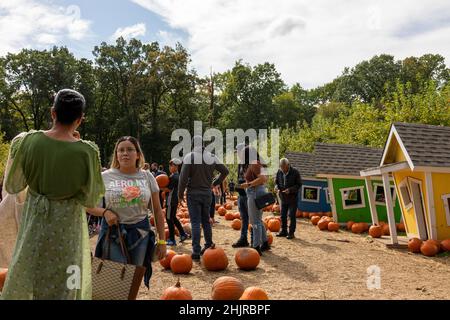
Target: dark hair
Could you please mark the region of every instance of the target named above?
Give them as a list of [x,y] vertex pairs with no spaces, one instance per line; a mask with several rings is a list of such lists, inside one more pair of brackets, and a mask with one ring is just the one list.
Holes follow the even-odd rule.
[[86,104],[84,96],[78,92],[70,89],[62,89],[55,95],[53,107],[56,114],[56,121],[62,124],[68,125],[74,123],[78,119],[82,117],[85,110]]
[[251,157],[252,155],[256,155],[256,159],[265,169],[267,166],[267,165],[263,159],[256,150],[256,149],[251,146],[246,146],[244,149],[244,163],[242,164],[244,169],[244,173],[246,171],[253,160],[256,160]]

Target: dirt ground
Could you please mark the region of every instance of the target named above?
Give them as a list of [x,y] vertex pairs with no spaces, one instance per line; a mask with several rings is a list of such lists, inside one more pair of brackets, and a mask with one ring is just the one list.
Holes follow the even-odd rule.
[[[242,271],[238,269],[234,260],[235,249],[230,246],[239,236],[239,232],[232,229],[229,221],[217,216],[218,223],[213,228],[213,241],[226,250],[229,261],[228,269],[223,272],[210,272],[204,269],[201,264],[195,262],[190,274],[180,276],[182,286],[188,288],[196,300],[210,299],[212,283],[220,276],[227,275],[241,279],[245,287],[258,286],[267,291],[270,299],[302,300],[355,299],[450,299],[450,257],[429,258],[402,250],[387,249],[384,245],[364,235],[357,235],[344,231],[337,233],[321,232],[306,219],[297,219],[296,239],[290,240],[275,237],[271,251],[265,252],[256,271]],[[143,284],[138,295],[138,300],[159,299],[165,288],[175,284],[178,277],[155,263],[153,269],[150,291]],[[367,286],[368,270],[369,266],[379,266],[381,274],[381,288],[369,290]],[[191,240],[173,248],[178,253],[191,253]],[[340,242],[334,240],[347,240],[351,242]]]

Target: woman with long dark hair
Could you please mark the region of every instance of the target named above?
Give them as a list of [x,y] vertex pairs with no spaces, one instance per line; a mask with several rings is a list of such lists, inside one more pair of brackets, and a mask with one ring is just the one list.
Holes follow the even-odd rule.
[[244,177],[246,182],[240,185],[240,187],[246,189],[248,205],[249,222],[252,226],[253,239],[252,242],[252,247],[256,249],[261,256],[262,252],[270,249],[267,238],[266,230],[262,220],[263,211],[257,208],[255,201],[257,197],[267,193],[267,189],[265,185],[268,181],[266,170],[267,166],[257,152],[256,149],[250,146],[246,146],[243,153],[244,156],[243,167],[245,171]]

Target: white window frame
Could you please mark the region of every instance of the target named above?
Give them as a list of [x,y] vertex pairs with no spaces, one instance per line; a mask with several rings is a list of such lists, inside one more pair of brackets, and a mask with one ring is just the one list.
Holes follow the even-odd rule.
[[[383,202],[376,201],[377,189],[378,187],[382,187],[384,191],[384,187],[382,183],[374,183],[374,192],[375,204],[377,205],[381,205],[386,206],[386,204],[387,203]],[[393,207],[395,207],[396,204],[397,194],[396,190],[395,185],[391,185],[390,188],[394,190],[392,198]]]
[[[408,183],[408,179],[407,177],[403,179],[398,186],[401,196],[401,200],[405,208],[406,211],[410,210],[413,206],[413,201],[410,188]],[[410,203],[407,206],[404,202],[403,196],[401,190],[402,187],[406,187],[407,192],[409,196]]]
[[331,204],[330,198],[329,189],[328,187],[323,187],[323,189],[325,193],[326,202],[327,204]]
[[[366,187],[362,186],[357,186],[359,187],[352,187],[344,188],[340,189],[342,201],[343,209],[346,210],[362,208],[366,208],[364,189]],[[345,202],[344,194],[346,191],[350,191],[352,190],[360,190],[361,194],[361,198],[362,202],[361,204],[351,205],[346,205]]]
[[[301,194],[301,200],[304,202],[316,203],[320,203],[320,191],[321,187],[319,186],[302,185]],[[305,199],[304,196],[304,190],[305,188],[316,189],[317,191],[317,200]]]
[[445,194],[441,197],[444,203],[444,207],[446,215],[447,226],[450,226],[450,209],[449,204],[450,194]]

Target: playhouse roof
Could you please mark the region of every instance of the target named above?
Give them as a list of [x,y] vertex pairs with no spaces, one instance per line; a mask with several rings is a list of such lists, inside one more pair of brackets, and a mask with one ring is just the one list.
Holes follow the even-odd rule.
[[315,146],[315,155],[316,171],[318,175],[329,175],[360,176],[360,171],[369,168],[374,167],[379,165],[383,150],[381,149],[363,146],[317,143]]
[[287,151],[285,156],[289,161],[291,165],[299,171],[302,177],[315,177],[316,175],[315,163],[314,154],[310,153],[300,152],[291,152]]
[[450,167],[450,127],[410,123],[395,122],[392,126],[388,141],[385,146],[380,165],[386,164],[386,154],[390,146],[392,140],[392,136],[395,136],[408,162],[411,167]]

